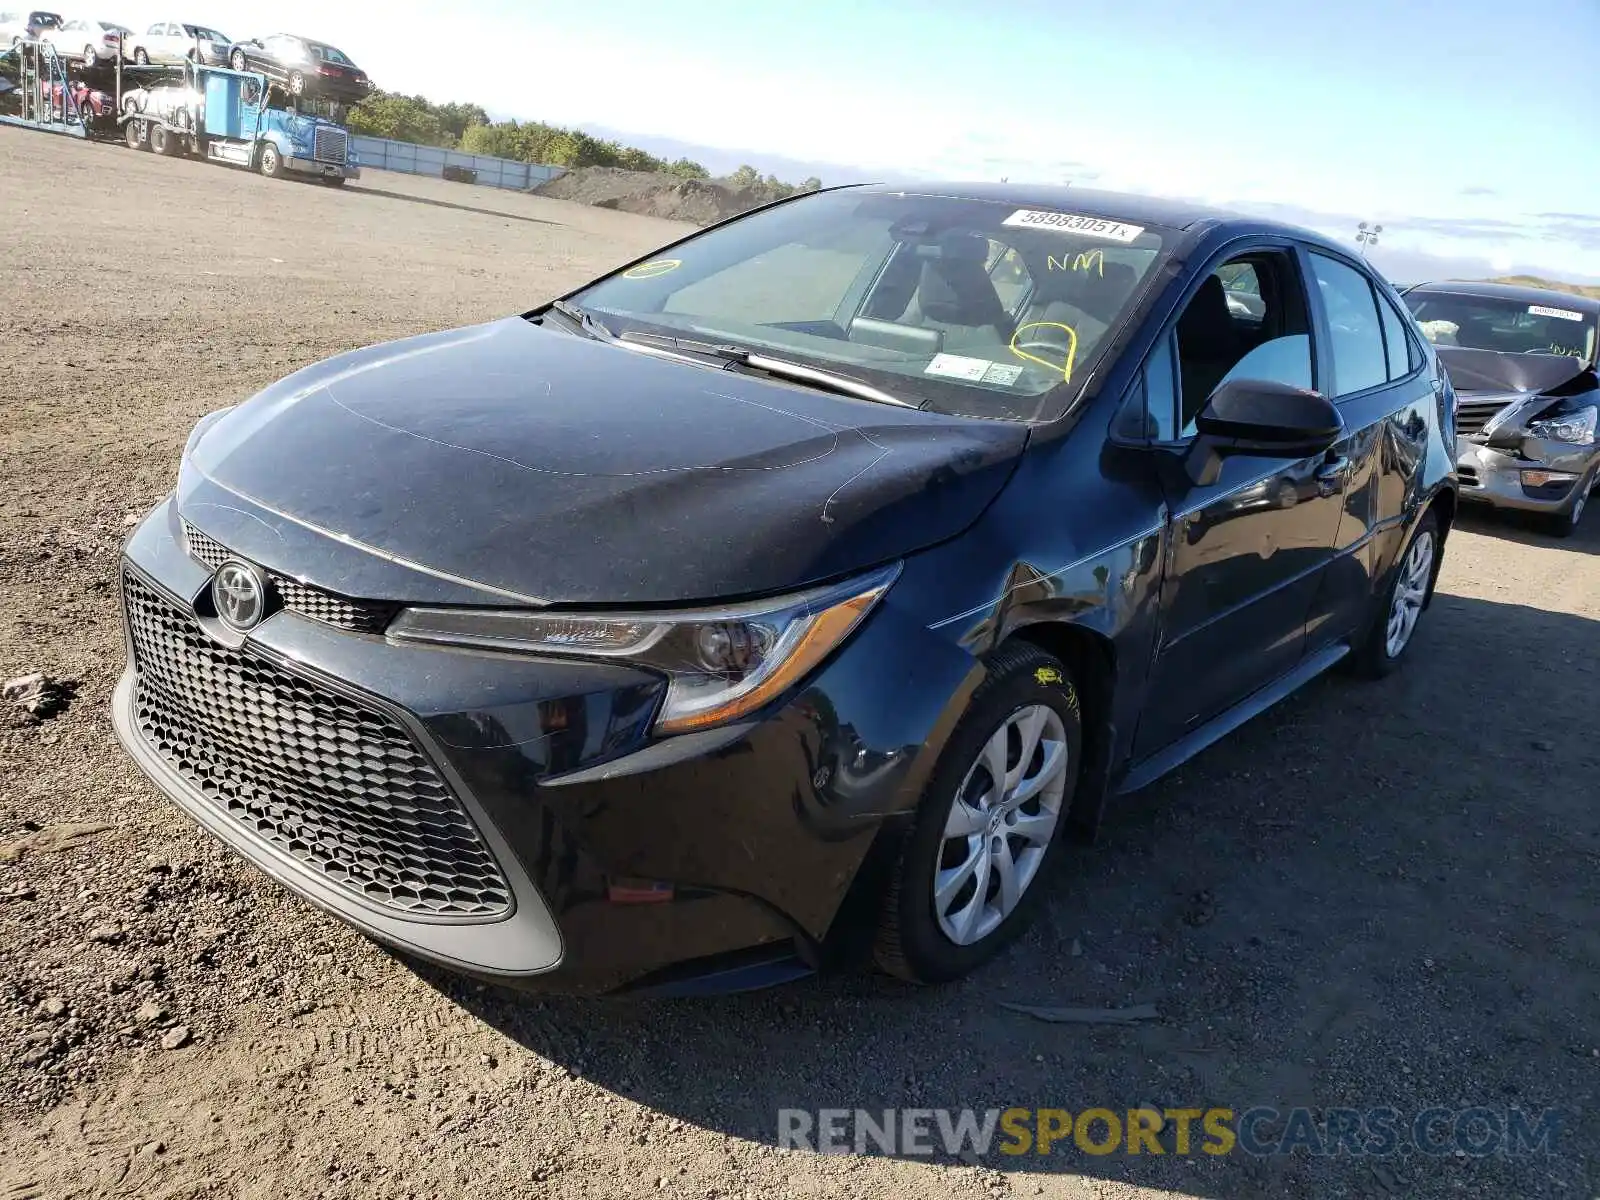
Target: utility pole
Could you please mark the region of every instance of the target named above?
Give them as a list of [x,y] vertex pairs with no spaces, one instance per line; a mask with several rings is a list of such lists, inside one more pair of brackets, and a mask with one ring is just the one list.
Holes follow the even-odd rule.
[[1362,257],[1366,257],[1368,248],[1378,243],[1378,236],[1384,227],[1380,224],[1369,225],[1366,221],[1361,221],[1358,226],[1356,241],[1361,247]]

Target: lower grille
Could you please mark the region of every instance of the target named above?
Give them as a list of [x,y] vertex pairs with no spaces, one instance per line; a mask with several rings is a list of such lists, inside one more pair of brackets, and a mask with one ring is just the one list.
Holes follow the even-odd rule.
[[1456,429],[1458,434],[1473,435],[1480,433],[1489,420],[1507,406],[1504,400],[1482,401],[1463,400],[1458,402]]
[[510,910],[510,889],[468,814],[411,737],[392,719],[301,679],[246,651],[233,651],[213,643],[188,614],[125,570],[122,589],[136,672],[135,719],[146,742],[188,782],[251,833],[368,902],[414,916],[484,919]]
[[348,136],[344,130],[320,125],[315,131],[313,141],[313,157],[316,162],[343,165],[346,160]]

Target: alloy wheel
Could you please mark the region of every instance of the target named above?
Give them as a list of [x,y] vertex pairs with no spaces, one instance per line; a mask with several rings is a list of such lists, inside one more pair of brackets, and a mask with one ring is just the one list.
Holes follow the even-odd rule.
[[942,933],[957,945],[970,945],[988,936],[1010,915],[1037,874],[1053,839],[1068,778],[1068,741],[1061,718],[1049,705],[1033,704],[1016,709],[988,739],[967,772],[950,806],[932,882],[934,908]]
[[1434,559],[1434,538],[1431,530],[1424,530],[1417,537],[1402,563],[1391,603],[1386,632],[1385,651],[1390,658],[1398,657],[1408,643],[1414,631],[1427,595]]

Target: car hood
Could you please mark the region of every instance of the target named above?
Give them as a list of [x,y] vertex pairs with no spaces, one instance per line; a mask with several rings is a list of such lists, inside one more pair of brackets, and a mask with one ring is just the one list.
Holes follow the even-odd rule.
[[[267,566],[338,591],[359,594],[342,575],[384,578],[353,563],[348,550],[420,568],[418,575],[477,585],[498,595],[552,603],[657,604],[776,593],[866,568],[954,536],[972,523],[1003,486],[1028,438],[1025,425],[946,416],[820,393],[726,370],[669,361],[512,318],[357,350],[296,372],[219,418],[190,443],[184,464],[205,504],[184,513],[202,529]],[[251,518],[228,517],[231,504]]]
[[1533,393],[1563,394],[1577,384],[1577,390],[1584,390],[1593,385],[1594,368],[1575,358],[1562,356],[1511,354],[1461,347],[1437,346],[1436,351],[1449,373],[1452,386],[1459,393],[1507,394],[1508,398]]

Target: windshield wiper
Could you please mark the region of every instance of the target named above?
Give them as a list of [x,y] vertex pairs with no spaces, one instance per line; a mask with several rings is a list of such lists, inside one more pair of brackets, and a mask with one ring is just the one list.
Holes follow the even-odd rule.
[[637,344],[642,347],[655,347],[714,358],[722,362],[725,367],[738,366],[856,398],[917,410],[921,406],[853,378],[812,366],[737,347],[643,332],[626,331],[617,336],[618,341]]
[[607,341],[616,341],[616,336],[587,311],[567,301],[559,299],[551,302],[549,308],[557,312],[579,327],[581,331],[598,340]]

